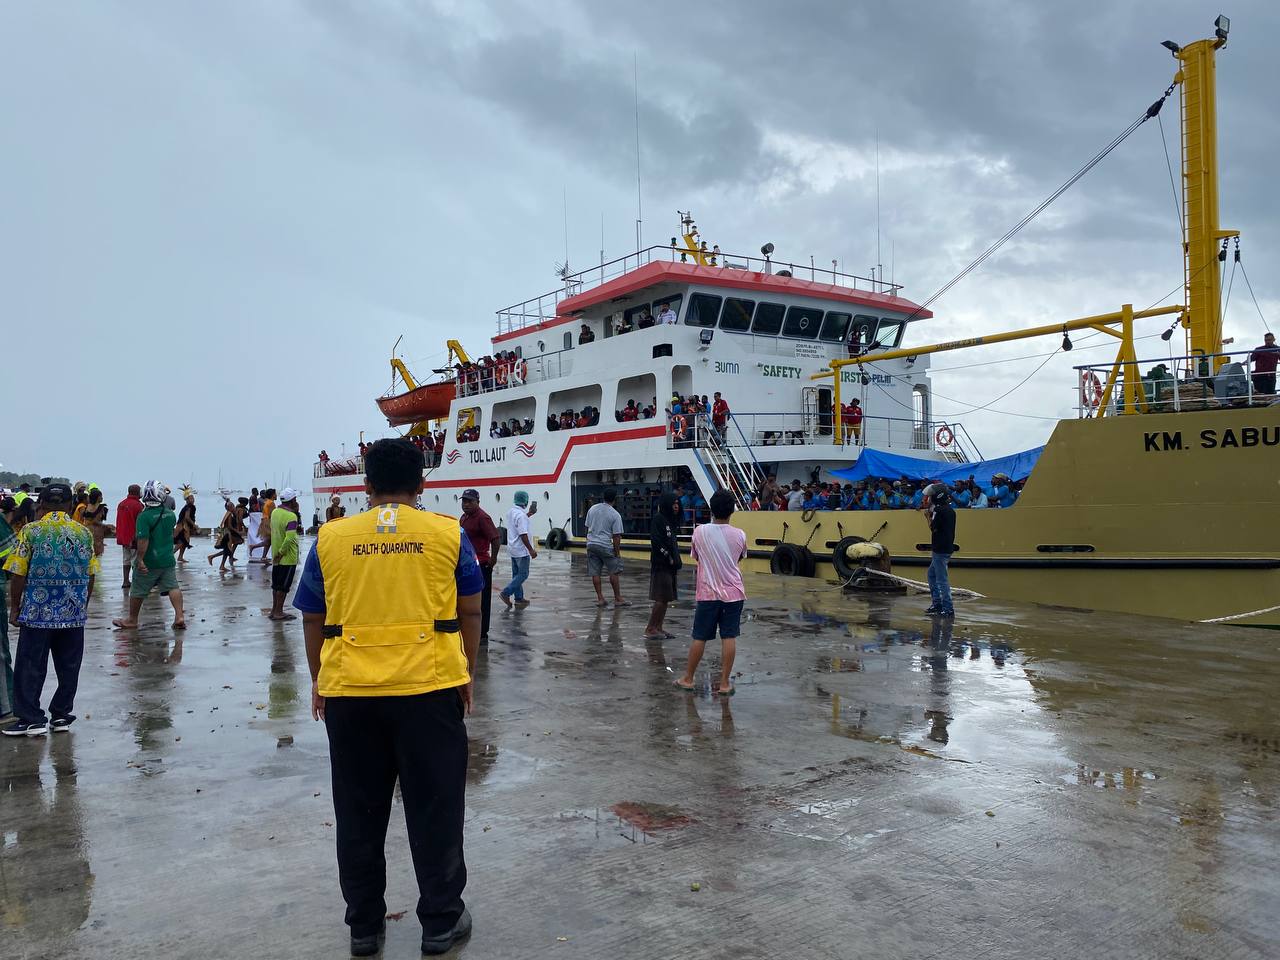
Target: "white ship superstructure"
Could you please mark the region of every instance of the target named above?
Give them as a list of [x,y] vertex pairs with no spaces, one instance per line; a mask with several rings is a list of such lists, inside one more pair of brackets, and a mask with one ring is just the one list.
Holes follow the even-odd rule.
[[[500,390],[490,379],[472,386],[454,379],[449,410],[438,422],[447,434],[439,464],[426,470],[423,508],[458,513],[458,494],[470,486],[480,491],[483,507],[499,521],[520,489],[539,505],[533,528],[540,538],[560,527],[571,544],[582,542],[585,508],[614,486],[629,536],[647,537],[652,510],[660,495],[678,488],[704,500],[721,487],[736,493],[744,509],[767,474],[779,481],[829,479],[829,471],[849,466],[868,448],[950,460],[966,459],[962,426],[932,420],[928,356],[880,364],[872,375],[846,369],[837,399],[832,382],[810,379],[832,361],[860,351],[898,347],[911,326],[933,316],[902,296],[894,285],[837,271],[706,251],[689,223],[683,247],[654,247],[570,277],[554,292],[499,311],[490,353],[515,352],[519,367]],[[353,473],[330,475],[333,465],[315,465],[315,509],[321,518],[332,494],[338,494],[349,513],[364,507],[362,467],[356,460]],[[718,391],[731,408],[726,428],[717,431],[706,418],[687,417],[682,440],[668,415],[673,396],[713,397]],[[860,439],[838,442],[834,404],[858,398],[864,412]],[[599,409],[598,422],[571,429],[549,429],[548,416],[587,408]],[[491,423],[532,421],[528,435],[490,437]],[[619,420],[629,402],[657,409],[649,419]],[[466,440],[466,426],[478,425],[479,439]],[[585,325],[594,340],[579,343]],[[655,322],[665,313],[676,322]]]

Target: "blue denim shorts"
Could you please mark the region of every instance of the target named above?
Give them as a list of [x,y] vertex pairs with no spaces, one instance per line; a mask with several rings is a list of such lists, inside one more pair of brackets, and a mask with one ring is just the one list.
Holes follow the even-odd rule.
[[700,641],[709,641],[714,639],[718,628],[721,639],[733,639],[739,635],[741,618],[744,602],[738,601],[700,600],[696,602],[692,631],[692,639]]

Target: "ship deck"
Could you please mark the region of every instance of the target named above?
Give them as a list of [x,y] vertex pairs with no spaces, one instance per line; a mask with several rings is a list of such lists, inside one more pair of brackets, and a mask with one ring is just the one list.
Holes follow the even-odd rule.
[[[479,675],[469,774],[466,840],[475,933],[458,957],[1015,958],[1083,955],[1266,958],[1280,941],[1280,876],[1274,868],[1280,771],[1280,650],[1276,633],[983,601],[963,602],[953,630],[924,618],[922,597],[845,598],[831,583],[750,575],[736,697],[712,699],[704,670],[696,695],[675,692],[670,679],[683,666],[692,611],[685,601],[668,616],[677,639],[655,644],[641,638],[648,605],[597,611],[581,556],[543,553],[534,561],[528,610],[496,614]],[[137,636],[113,635],[108,625],[123,605],[119,593],[100,583],[89,629],[74,731],[44,739],[0,739],[0,942],[11,957],[345,957],[325,734],[308,716],[308,684],[300,627],[266,621],[270,579],[259,566],[223,579],[200,563],[181,571],[191,628],[179,645],[150,600]],[[400,812],[389,834],[388,956],[418,956],[414,885]],[[640,602],[648,571],[629,560],[623,588]]]

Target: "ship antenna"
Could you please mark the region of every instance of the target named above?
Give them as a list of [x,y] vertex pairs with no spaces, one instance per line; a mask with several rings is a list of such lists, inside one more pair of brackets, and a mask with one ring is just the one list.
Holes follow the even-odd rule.
[[638,91],[638,54],[633,52],[633,81],[635,112],[636,169],[637,197],[636,244],[637,253],[643,248],[642,237],[642,222],[641,163],[640,128]]
[[567,279],[570,272],[569,267],[569,248],[568,225],[567,190],[567,186],[562,187],[564,225],[565,279]]
[[880,283],[882,281],[883,269],[881,251],[881,221],[880,198],[880,157],[878,131],[878,123],[875,129],[875,155],[876,177],[876,228],[877,264]]

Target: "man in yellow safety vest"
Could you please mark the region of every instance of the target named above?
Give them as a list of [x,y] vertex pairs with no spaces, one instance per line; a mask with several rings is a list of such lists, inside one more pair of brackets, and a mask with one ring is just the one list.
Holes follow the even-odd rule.
[[398,778],[420,897],[417,905],[424,954],[442,954],[470,934],[472,921],[461,897],[467,878],[463,852],[464,793],[468,750],[464,716],[470,712],[480,634],[482,575],[472,547],[454,518],[416,509],[413,505],[422,489],[423,453],[406,439],[372,442],[365,453],[365,485],[371,509],[323,524],[302,573],[294,604],[303,614],[306,651],[312,680],[312,717],[325,722],[330,747],[339,877],[354,956],[375,955],[385,928],[385,837]]

